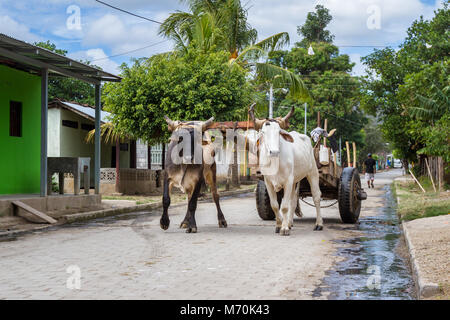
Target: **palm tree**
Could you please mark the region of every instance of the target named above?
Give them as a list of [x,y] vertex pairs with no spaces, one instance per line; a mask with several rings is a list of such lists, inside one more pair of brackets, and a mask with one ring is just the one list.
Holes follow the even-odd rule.
[[187,49],[191,43],[195,41],[198,48],[206,50],[211,49],[213,45],[216,46],[216,50],[225,50],[229,52],[231,57],[237,58],[238,52],[250,44],[255,42],[257,37],[257,31],[250,26],[247,22],[247,10],[241,6],[240,0],[181,0],[189,5],[190,12],[184,12],[178,11],[170,15],[162,24],[159,31],[160,35],[173,40],[177,49],[182,51]]

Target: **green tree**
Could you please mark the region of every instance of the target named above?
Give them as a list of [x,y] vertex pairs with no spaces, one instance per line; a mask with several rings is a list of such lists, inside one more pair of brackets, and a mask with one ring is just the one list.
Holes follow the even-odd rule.
[[329,30],[325,30],[326,26],[332,21],[332,17],[328,9],[321,5],[316,5],[315,10],[317,11],[308,13],[306,21],[304,25],[297,27],[297,33],[304,38],[302,40],[298,45],[300,47],[307,48],[311,42],[323,42],[332,43],[334,39],[334,34],[333,36]]
[[[50,100],[57,98],[65,100],[70,101],[92,105],[96,104],[95,103],[95,90],[93,85],[84,82],[76,79],[63,77],[50,77],[49,82],[48,95]],[[67,50],[57,49],[55,44],[54,44],[49,41],[44,42],[38,42],[33,44],[38,46],[64,56],[66,56]],[[98,66],[93,66],[95,67],[100,69]],[[86,63],[90,63],[81,61],[81,62]]]
[[448,53],[450,49],[449,35],[450,13],[448,9],[448,3],[444,3],[443,8],[436,11],[433,19],[427,21],[420,17],[408,30],[406,39],[397,51],[391,48],[376,51],[362,59],[372,74],[364,82],[364,88],[361,103],[368,112],[378,115],[383,122],[381,128],[384,135],[394,149],[395,154],[406,161],[416,161],[418,154],[426,152],[430,155],[436,155],[447,156],[436,150],[449,150],[441,146],[448,138],[448,129],[447,135],[436,131],[435,125],[440,130],[445,127],[449,105],[438,98],[437,94],[443,96],[445,89],[449,82],[449,74]]
[[150,144],[154,144],[167,141],[170,136],[163,115],[168,115],[171,119],[205,120],[213,116],[219,121],[242,119],[246,113],[246,108],[250,103],[252,89],[246,78],[246,73],[236,68],[228,68],[228,54],[224,52],[217,52],[205,53],[201,50],[192,48],[182,57],[171,55],[158,55],[148,59],[136,60],[133,66],[129,67],[125,64],[121,65],[123,79],[121,83],[110,83],[106,84],[103,91],[105,108],[113,114],[112,120],[118,131],[146,141]]
[[[340,54],[338,48],[331,43],[333,36],[323,30],[332,18],[329,14],[327,9],[321,6],[316,8],[318,13],[309,13],[309,17],[303,26],[298,27],[298,30],[316,30],[316,39],[318,33],[322,39],[326,34],[326,41],[314,42],[314,38],[308,33],[304,34],[306,42],[297,43],[290,51],[275,51],[269,55],[271,63],[290,70],[301,77],[311,93],[311,98],[308,102],[308,133],[317,126],[316,113],[321,111],[322,125],[324,117],[328,119],[328,129],[337,128],[337,137],[341,137],[345,141],[355,141],[360,148],[364,144],[362,130],[367,121],[362,111],[359,107],[359,94],[360,82],[358,78],[350,75],[354,65],[348,55]],[[291,128],[300,132],[304,131],[304,110],[297,101],[289,98],[284,93],[279,91],[276,95],[276,105],[280,106],[289,107],[293,105],[298,106],[291,121]],[[310,44],[314,50],[314,55],[308,55],[308,48]],[[278,116],[286,111],[279,107],[275,112]],[[318,32],[317,25],[321,28]]]
[[364,142],[364,146],[359,149],[358,156],[358,160],[360,164],[366,159],[368,154],[370,153],[374,155],[378,153],[386,153],[390,150],[384,139],[378,123],[376,123],[375,119],[370,119],[367,125],[363,128]]

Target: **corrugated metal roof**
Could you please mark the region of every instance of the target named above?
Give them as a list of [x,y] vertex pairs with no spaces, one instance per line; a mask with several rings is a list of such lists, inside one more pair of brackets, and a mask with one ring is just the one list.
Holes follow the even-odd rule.
[[[61,103],[72,108],[77,110],[82,113],[90,117],[94,120],[95,118],[95,109],[81,105],[78,104],[61,101]],[[101,116],[100,118],[103,123],[111,121],[109,119],[110,113],[105,111],[101,111]]]
[[[55,99],[49,103],[49,108],[57,107],[58,106],[74,112],[92,121],[95,121],[95,109],[93,106],[80,104],[79,103],[66,101],[59,99]],[[105,111],[101,111],[100,118],[102,123],[110,122],[111,113]]]
[[121,81],[121,77],[103,71],[86,64],[80,62],[58,54],[43,48],[21,41],[0,33],[0,64],[3,64],[30,72],[39,74],[42,68],[48,68],[50,75],[63,76],[76,78],[88,82],[96,84],[102,81],[112,81],[117,82]]

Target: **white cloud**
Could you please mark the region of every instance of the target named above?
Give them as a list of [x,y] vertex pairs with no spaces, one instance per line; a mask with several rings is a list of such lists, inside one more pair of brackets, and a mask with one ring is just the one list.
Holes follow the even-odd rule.
[[19,23],[10,17],[8,16],[0,16],[0,33],[2,33],[17,39],[31,43],[37,41],[42,40],[37,36],[35,34],[31,33],[28,27],[24,25]]
[[[441,1],[437,0],[434,5],[427,5],[418,0],[344,0],[299,1],[295,0],[276,1],[268,0],[250,2],[249,21],[258,31],[260,39],[284,31],[289,32],[291,37],[291,43],[302,39],[297,34],[297,26],[304,24],[308,12],[312,12],[317,4],[321,4],[330,9],[333,20],[327,28],[336,36],[334,43],[344,45],[386,45],[402,41],[406,34],[407,29],[411,23],[422,15],[426,18],[431,18],[434,10],[441,6]],[[370,30],[367,26],[367,21],[370,15],[367,10],[370,5],[377,5],[381,10],[381,30]]]
[[94,48],[96,49],[91,49],[84,51],[75,52],[68,55],[71,58],[77,60],[83,60],[83,61],[87,60],[93,62],[91,63],[100,67],[105,71],[110,73],[117,74],[119,73],[119,65],[115,62],[108,58],[103,49],[99,48]]
[[[106,46],[111,48],[111,55],[115,55],[134,50],[161,42],[164,39],[158,36],[158,29],[159,25],[147,22],[138,22],[111,14],[107,14],[87,25],[82,42],[83,46]],[[150,56],[159,52],[169,51],[171,47],[170,41],[166,43],[131,53],[130,56],[138,57],[145,56]]]

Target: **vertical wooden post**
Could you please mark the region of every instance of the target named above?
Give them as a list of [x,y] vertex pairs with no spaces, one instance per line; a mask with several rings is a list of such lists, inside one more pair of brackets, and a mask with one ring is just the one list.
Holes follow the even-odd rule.
[[119,137],[116,141],[116,155],[115,153],[116,161],[116,180],[115,189],[118,194],[120,191],[120,139]]
[[346,147],[347,155],[347,159],[348,165],[346,166],[351,167],[352,165],[351,166],[350,150],[349,143],[350,142],[346,141]]
[[[327,131],[327,119],[325,119],[324,122],[324,130]],[[325,148],[327,143],[327,139],[325,136],[324,141],[324,146]]]
[[137,141],[135,140],[131,140],[130,143],[130,169],[136,169],[137,167]]
[[317,116],[317,127],[321,127],[321,124],[320,111],[318,111]]
[[352,143],[353,147],[353,167],[357,168],[355,167],[357,167],[356,164],[357,159],[356,152],[356,143],[354,142]]

